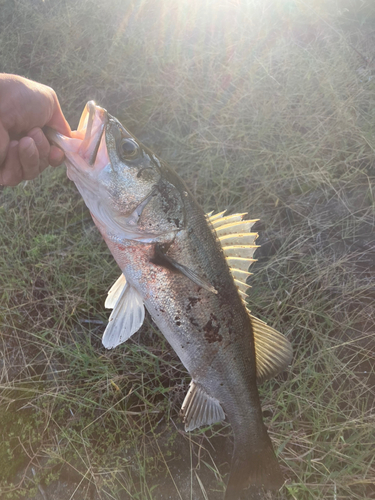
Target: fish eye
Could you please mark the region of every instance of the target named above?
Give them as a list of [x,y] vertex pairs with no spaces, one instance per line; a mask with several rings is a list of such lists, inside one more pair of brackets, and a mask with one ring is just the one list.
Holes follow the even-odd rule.
[[135,159],[139,154],[139,149],[138,145],[134,140],[127,138],[123,138],[121,142],[120,149],[120,154],[123,159]]

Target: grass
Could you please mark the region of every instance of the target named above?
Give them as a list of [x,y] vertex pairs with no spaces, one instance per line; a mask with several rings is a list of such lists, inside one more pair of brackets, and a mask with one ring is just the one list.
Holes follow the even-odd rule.
[[[284,333],[292,341],[295,355],[290,370],[260,387],[265,419],[288,482],[275,499],[375,499],[374,429],[374,206],[375,94],[373,37],[375,6],[354,0],[319,2],[277,0],[240,2],[118,1],[3,1],[0,9],[0,68],[49,84],[56,90],[69,122],[75,127],[86,100],[96,99],[177,170],[206,210],[248,211],[252,218],[259,218],[260,248],[248,297],[253,313]],[[94,227],[87,209],[62,169],[50,169],[34,181],[15,188],[0,188],[0,339],[1,343],[0,380],[0,492],[4,500],[56,494],[60,498],[146,499],[177,498],[222,498],[230,456],[230,427],[224,424],[185,435],[178,413],[189,382],[188,374],[150,319],[125,346],[106,352],[100,342],[108,316],[103,304],[106,293],[119,272]],[[242,498],[255,498],[258,492],[248,491]]]

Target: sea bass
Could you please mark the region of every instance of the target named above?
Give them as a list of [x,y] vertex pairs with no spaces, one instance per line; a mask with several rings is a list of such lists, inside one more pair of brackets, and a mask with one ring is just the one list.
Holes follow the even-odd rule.
[[139,142],[119,121],[91,100],[83,112],[78,128],[70,139],[50,129],[46,132],[50,140],[65,152],[68,177],[75,183],[91,213],[93,219],[121,270],[121,275],[109,292],[105,306],[113,309],[102,341],[106,348],[113,348],[126,340],[141,327],[145,314],[145,307],[188,371],[192,380],[181,410],[187,431],[227,419],[233,428],[234,447],[230,474],[225,496],[225,500],[236,500],[243,489],[252,484],[278,490],[284,481],[263,420],[257,382],[271,377],[286,368],[292,356],[291,345],[281,334],[250,314],[245,304],[248,270],[255,247],[256,233],[251,232],[252,221],[244,220],[245,214],[205,214],[179,176],[150,150]]

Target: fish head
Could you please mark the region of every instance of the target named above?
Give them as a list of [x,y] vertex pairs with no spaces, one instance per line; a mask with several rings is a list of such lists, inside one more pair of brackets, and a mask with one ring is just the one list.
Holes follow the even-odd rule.
[[160,160],[147,148],[140,143],[118,120],[92,101],[88,101],[82,114],[77,131],[73,132],[71,138],[66,137],[52,129],[47,128],[46,134],[50,141],[58,146],[64,151],[68,177],[75,183],[101,232],[114,241],[125,239],[135,239],[145,241],[151,241],[161,235],[176,231],[183,225],[184,217],[183,200],[179,189],[166,179]]

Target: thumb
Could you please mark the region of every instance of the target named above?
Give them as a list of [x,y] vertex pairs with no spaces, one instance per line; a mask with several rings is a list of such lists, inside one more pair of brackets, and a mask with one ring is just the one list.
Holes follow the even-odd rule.
[[58,100],[56,94],[54,94],[54,110],[51,118],[46,125],[50,126],[62,134],[66,136],[71,137],[71,129],[64,115],[63,114]]

